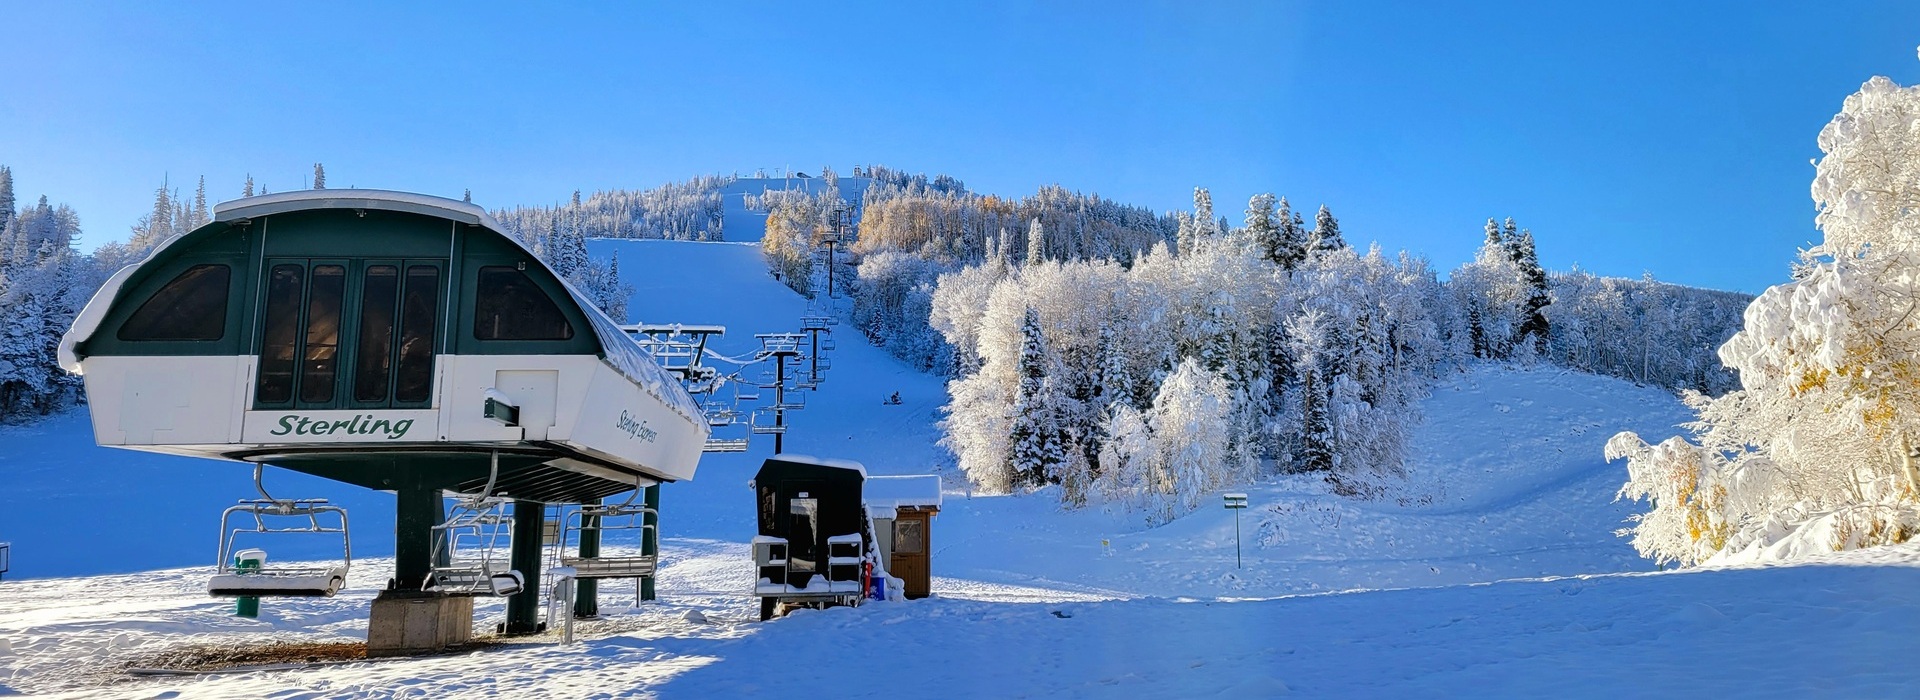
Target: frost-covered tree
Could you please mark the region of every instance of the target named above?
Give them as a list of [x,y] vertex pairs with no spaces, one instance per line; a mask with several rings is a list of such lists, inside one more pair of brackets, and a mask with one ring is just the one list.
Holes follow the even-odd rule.
[[242,197],[251,197],[255,196],[255,185],[254,180],[250,173],[246,176],[243,190]]
[[1315,227],[1310,235],[1310,242],[1309,249],[1315,253],[1322,253],[1349,247],[1341,233],[1338,222],[1332,214],[1327,206],[1323,204],[1316,214]]
[[1904,541],[1920,529],[1920,471],[1914,449],[1920,442],[1920,287],[1920,155],[1920,91],[1876,76],[1850,97],[1817,139],[1822,152],[1811,188],[1823,241],[1802,254],[1791,281],[1767,289],[1745,310],[1745,326],[1719,349],[1722,360],[1739,373],[1740,389],[1716,398],[1693,397],[1700,416],[1692,444],[1676,439],[1650,446],[1630,432],[1609,441],[1607,456],[1628,459],[1630,478],[1619,495],[1651,504],[1627,532],[1643,556],[1685,565],[1728,554],[1783,556]]
[[10,167],[0,166],[0,231],[7,229],[14,217],[16,204],[13,177]]
[[326,189],[326,178],[323,164],[315,162],[312,177],[311,189],[318,190]]
[[1066,447],[1057,408],[1060,402],[1057,388],[1049,376],[1054,360],[1048,351],[1037,312],[1028,308],[1021,329],[1021,348],[1018,362],[1019,382],[1013,407],[1008,470],[1017,486],[1039,486],[1056,480],[1057,467],[1065,459]]
[[1182,361],[1161,384],[1146,421],[1152,436],[1149,448],[1147,481],[1158,501],[1150,512],[1150,520],[1163,523],[1198,508],[1204,495],[1249,476],[1230,459],[1227,420],[1231,408],[1227,383],[1190,359]]
[[1031,265],[1039,264],[1046,261],[1047,253],[1046,233],[1039,219],[1031,219],[1027,233],[1028,248],[1024,264]]
[[1529,317],[1528,304],[1533,294],[1526,273],[1515,259],[1505,234],[1492,218],[1486,224],[1486,239],[1473,260],[1451,273],[1448,285],[1464,314],[1463,321],[1468,327],[1454,330],[1456,335],[1470,339],[1470,352],[1477,357],[1503,360],[1514,355],[1516,341],[1523,336],[1521,330]]
[[1241,233],[1247,244],[1255,249],[1260,255],[1276,265],[1282,265],[1284,260],[1284,242],[1281,238],[1281,228],[1275,217],[1276,197],[1270,193],[1253,195],[1250,199],[1245,214]]

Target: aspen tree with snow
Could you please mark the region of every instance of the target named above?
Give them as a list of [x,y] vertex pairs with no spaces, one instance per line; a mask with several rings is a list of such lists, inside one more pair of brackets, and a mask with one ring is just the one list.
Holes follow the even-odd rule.
[[1716,398],[1693,395],[1689,400],[1699,413],[1692,443],[1669,441],[1649,446],[1634,433],[1621,433],[1608,442],[1606,456],[1628,460],[1629,478],[1619,497],[1649,502],[1650,508],[1623,531],[1645,557],[1686,566],[1712,559],[1761,560],[1905,541],[1920,529],[1920,470],[1913,455],[1920,442],[1920,276],[1920,127],[1920,88],[1899,86],[1884,77],[1873,77],[1851,96],[1817,138],[1822,151],[1811,188],[1823,241],[1801,254],[1791,281],[1769,288],[1746,308],[1744,327],[1721,347],[1719,355],[1739,375],[1740,389]]
[[1166,523],[1199,507],[1202,498],[1216,489],[1249,476],[1236,461],[1229,459],[1227,421],[1230,399],[1225,381],[1202,368],[1195,360],[1183,360],[1163,382],[1145,419],[1151,434],[1147,482],[1152,489],[1149,520],[1155,524]]

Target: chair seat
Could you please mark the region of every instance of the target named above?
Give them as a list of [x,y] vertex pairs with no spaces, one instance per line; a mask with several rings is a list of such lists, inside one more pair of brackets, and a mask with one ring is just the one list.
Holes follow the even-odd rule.
[[255,572],[229,572],[217,574],[208,582],[209,595],[224,597],[239,596],[266,597],[329,597],[335,595],[344,584],[347,569],[343,565],[329,568],[266,570]]

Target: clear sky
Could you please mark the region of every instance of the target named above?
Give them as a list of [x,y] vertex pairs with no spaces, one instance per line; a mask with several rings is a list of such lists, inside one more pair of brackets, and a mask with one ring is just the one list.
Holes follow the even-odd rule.
[[1022,196],[1049,182],[1163,210],[1189,207],[1192,186],[1206,186],[1235,221],[1248,194],[1272,190],[1307,208],[1329,204],[1351,240],[1424,253],[1444,270],[1470,258],[1486,216],[1513,217],[1534,232],[1546,265],[1755,292],[1784,279],[1794,251],[1815,239],[1809,190],[1817,131],[1870,75],[1920,83],[1920,2],[1644,3],[1263,2],[1259,3],[872,3],[606,3],[593,7],[477,1],[435,9],[394,8],[394,3],[0,3],[0,60],[11,78],[0,98],[0,163],[12,166],[22,200],[45,194],[82,214],[88,247],[124,236],[165,177],[185,191],[203,174],[215,199],[236,197],[247,173],[275,191],[301,187],[316,160],[326,163],[330,185],[403,189],[458,197],[466,187],[487,207],[561,202],[573,189],[641,188],[698,174],[879,163],[907,170],[952,173],[977,191]]

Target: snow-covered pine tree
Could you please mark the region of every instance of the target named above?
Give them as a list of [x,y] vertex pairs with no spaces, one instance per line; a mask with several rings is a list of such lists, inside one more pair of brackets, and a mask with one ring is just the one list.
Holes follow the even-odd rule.
[[1045,231],[1039,218],[1035,217],[1030,222],[1027,233],[1027,252],[1024,264],[1030,266],[1040,264],[1047,259],[1046,251],[1047,247]]
[[1015,486],[1037,487],[1054,480],[1057,466],[1064,460],[1065,445],[1061,443],[1054,388],[1048,377],[1051,362],[1037,312],[1029,307],[1021,327],[1022,343],[1018,364],[1019,384],[1014,403],[1008,469],[1013,476]]
[[472,201],[470,188],[464,188],[463,191],[463,196],[462,201],[467,203],[471,203]]
[[1281,236],[1281,227],[1275,218],[1276,197],[1271,192],[1251,196],[1245,213],[1243,234],[1249,245],[1265,259],[1279,266],[1285,267],[1286,254]]
[[254,180],[250,173],[246,175],[242,197],[250,197],[255,196],[255,185]]
[[1287,242],[1286,248],[1289,252],[1282,265],[1288,270],[1294,270],[1305,261],[1312,244],[1310,235],[1301,214],[1297,211],[1292,210],[1286,198],[1282,197],[1280,203],[1280,211],[1277,217],[1281,226],[1282,239]]
[[314,164],[311,189],[318,190],[326,189],[326,179],[323,164],[319,163]]
[[1311,234],[1311,242],[1310,249],[1315,253],[1323,253],[1348,247],[1342,235],[1337,221],[1327,206],[1323,204],[1316,214],[1315,227]]
[[1550,324],[1544,310],[1552,303],[1548,276],[1539,262],[1530,230],[1522,230],[1512,243],[1516,264],[1522,276],[1527,289],[1522,320],[1517,330],[1520,336],[1515,345],[1531,343],[1532,353],[1538,355],[1546,355],[1550,333]]
[[13,176],[9,166],[0,166],[0,230],[5,230],[12,221],[15,215],[16,200],[15,198]]

